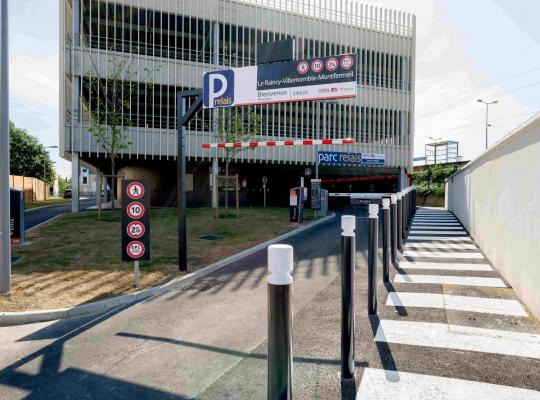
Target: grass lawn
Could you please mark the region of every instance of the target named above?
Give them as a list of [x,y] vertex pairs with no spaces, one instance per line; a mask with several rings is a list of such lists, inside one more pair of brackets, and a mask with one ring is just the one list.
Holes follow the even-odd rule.
[[[66,215],[29,233],[28,237],[29,245],[14,245],[11,255],[24,257],[12,267],[12,295],[0,297],[0,311],[15,311],[67,307],[135,291],[133,284],[133,263],[121,262],[120,233],[120,211],[108,211],[103,213],[103,221],[97,221],[97,212],[86,212]],[[188,269],[193,271],[290,230],[288,224],[289,208],[242,208],[240,218],[215,219],[215,210],[204,208],[188,209]],[[177,263],[177,209],[153,209],[151,213],[151,261],[141,261],[140,289],[163,283],[179,275]],[[205,235],[217,235],[224,239],[209,241],[198,237]],[[312,218],[311,210],[305,210],[306,219]]]
[[62,204],[66,204],[71,203],[71,199],[66,199],[58,197],[52,197],[44,201],[39,201],[31,203],[25,203],[25,208],[26,210],[43,206],[52,205]]

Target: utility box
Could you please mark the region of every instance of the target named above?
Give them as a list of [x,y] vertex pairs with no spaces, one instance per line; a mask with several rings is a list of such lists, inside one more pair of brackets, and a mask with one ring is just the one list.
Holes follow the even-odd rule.
[[321,208],[321,180],[319,179],[311,179],[311,209],[316,210],[320,210]]
[[320,189],[320,208],[318,212],[319,216],[323,217],[327,216],[328,212],[328,202],[329,198],[328,194],[328,190],[322,189]]
[[24,211],[24,192],[21,190],[10,188],[10,239],[12,243],[21,243],[25,241],[25,234]]
[[304,187],[297,187],[290,190],[289,194],[290,200],[290,224],[296,225],[300,225],[303,220],[304,197],[305,193]]

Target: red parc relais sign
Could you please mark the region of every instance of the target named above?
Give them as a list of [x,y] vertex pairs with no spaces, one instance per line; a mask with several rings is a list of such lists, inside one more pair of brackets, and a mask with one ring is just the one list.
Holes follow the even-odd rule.
[[122,186],[122,261],[150,260],[150,203],[148,181],[141,179],[134,180],[123,180]]

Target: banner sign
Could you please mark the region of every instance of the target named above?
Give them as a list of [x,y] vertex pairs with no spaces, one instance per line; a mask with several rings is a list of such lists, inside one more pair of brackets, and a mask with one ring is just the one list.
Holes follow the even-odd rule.
[[122,187],[122,261],[150,260],[150,198],[149,187],[146,180],[139,179],[134,180],[122,180]]
[[318,154],[318,160],[319,164],[357,165],[384,165],[385,161],[385,154],[365,153],[341,152],[319,151]]
[[286,102],[346,98],[356,97],[357,89],[357,54],[346,54],[327,57],[282,62],[210,72],[205,73],[203,79],[203,108],[211,108],[253,105]]
[[10,188],[10,235],[11,243],[20,243],[25,241],[25,234],[24,211],[24,192],[21,190]]

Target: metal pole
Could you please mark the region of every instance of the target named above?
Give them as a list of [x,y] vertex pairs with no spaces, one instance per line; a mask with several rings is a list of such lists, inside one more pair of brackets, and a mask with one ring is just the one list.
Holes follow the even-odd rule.
[[388,283],[389,281],[389,275],[390,253],[390,215],[390,198],[382,198],[383,218],[383,282]]
[[291,274],[293,267],[293,247],[289,245],[278,244],[269,246],[268,251],[268,269],[271,274],[268,279],[268,363],[267,400],[292,400],[292,365],[293,361],[292,344],[292,288],[293,278]]
[[139,286],[139,261],[134,261],[134,285],[137,289]]
[[397,249],[401,250],[402,248],[402,193],[398,191],[397,196],[397,226],[396,224],[397,230]]
[[356,216],[346,215],[341,217],[341,288],[342,293],[341,314],[341,379],[354,379],[355,357],[354,334],[355,327],[354,294],[355,247],[355,236]]
[[368,315],[377,315],[377,267],[378,245],[378,214],[379,208],[378,204],[369,204],[369,227],[368,250]]
[[486,123],[485,130],[485,148],[487,151],[488,147],[488,115],[489,105],[490,104],[486,103],[486,120],[485,125]]
[[0,294],[9,294],[11,289],[11,277],[10,228],[10,202],[9,179],[9,91],[8,86],[9,82],[8,67],[8,0],[0,0],[0,163],[2,163],[0,170]]
[[398,219],[397,212],[397,194],[392,194],[390,199],[391,201],[391,259],[393,264],[395,264],[397,259],[397,217]]
[[[187,271],[187,241],[186,237],[187,233],[186,206],[186,200],[184,183],[185,181],[185,167],[184,144],[186,129],[183,123],[178,122],[177,157],[177,186],[178,208],[178,247],[179,269],[181,271]],[[186,99],[179,94],[177,102],[178,112],[178,120],[182,121],[186,111]]]

